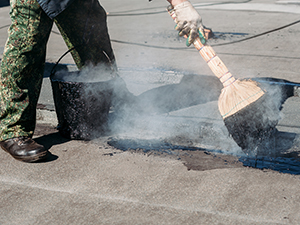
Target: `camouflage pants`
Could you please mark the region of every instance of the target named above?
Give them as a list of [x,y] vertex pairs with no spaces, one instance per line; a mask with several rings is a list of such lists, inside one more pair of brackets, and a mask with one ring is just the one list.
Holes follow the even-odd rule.
[[10,0],[11,8],[10,14],[12,23],[8,31],[9,36],[5,47],[1,64],[0,75],[0,141],[15,137],[24,136],[32,136],[35,128],[36,120],[36,108],[42,84],[46,52],[46,47],[53,24],[55,22],[69,48],[76,48],[71,52],[78,69],[82,68],[85,64],[90,63],[97,64],[101,62],[114,62],[114,55],[111,46],[106,23],[106,13],[96,0],[76,0],[63,12],[52,21],[44,12],[40,7],[36,0]]

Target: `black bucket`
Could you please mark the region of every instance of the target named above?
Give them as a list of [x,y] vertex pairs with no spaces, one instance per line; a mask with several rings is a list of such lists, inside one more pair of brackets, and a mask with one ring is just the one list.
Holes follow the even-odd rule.
[[101,79],[87,82],[83,80],[85,78],[80,79],[80,71],[69,72],[67,71],[60,71],[50,76],[53,93],[54,102],[59,125],[58,126],[59,133],[64,137],[69,139],[84,140],[90,140],[104,135],[108,130],[108,116],[112,100],[114,79],[108,76],[104,80],[103,76]]

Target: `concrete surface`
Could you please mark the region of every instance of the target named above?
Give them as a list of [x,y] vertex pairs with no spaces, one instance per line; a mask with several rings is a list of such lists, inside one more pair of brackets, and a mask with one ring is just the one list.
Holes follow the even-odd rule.
[[[284,174],[271,167],[260,169],[245,166],[238,158],[244,154],[228,135],[217,112],[217,99],[201,104],[191,105],[171,112],[139,118],[118,124],[118,131],[91,141],[82,141],[70,140],[61,137],[55,128],[57,121],[52,97],[49,71],[55,62],[67,49],[55,26],[49,41],[47,53],[47,64],[42,91],[39,103],[37,127],[35,135],[36,140],[47,147],[51,154],[46,162],[27,164],[13,160],[5,151],[0,152],[0,224],[265,224],[300,224],[300,212],[299,175],[293,175],[288,164]],[[286,25],[299,20],[300,8],[299,1],[254,0],[250,1],[209,1],[191,0],[202,16],[205,25],[212,28],[218,38],[209,42],[236,78],[257,77],[268,77],[281,78],[300,83],[299,42],[300,22],[284,29],[241,42],[237,41]],[[194,48],[185,48],[185,41],[177,36],[177,32],[173,30],[175,24],[164,10],[168,4],[164,1],[152,1],[128,0],[124,4],[119,1],[103,0],[102,4],[109,14],[108,25],[120,73],[132,93],[137,96],[156,93],[162,99],[174,99],[171,93],[162,91],[182,83],[184,78],[194,75],[213,77],[212,73]],[[282,142],[291,142],[286,151],[297,163],[299,158],[300,99],[295,97],[287,100],[282,111],[282,119],[277,127],[282,134]],[[7,28],[10,23],[8,6],[0,7],[0,59],[7,36]],[[169,140],[171,144],[177,144],[183,148],[145,151],[137,145],[152,140]],[[68,54],[61,62],[71,70],[74,69],[74,62]],[[120,147],[121,140],[131,140],[128,147],[132,150],[126,151]],[[233,159],[226,158],[225,153],[232,153]],[[188,158],[194,162],[193,166],[188,167]],[[111,145],[110,139],[117,140],[116,145]],[[197,94],[206,95],[198,89]],[[203,156],[195,159],[200,152]],[[219,44],[237,42],[225,45]],[[195,83],[200,82],[200,77]]]

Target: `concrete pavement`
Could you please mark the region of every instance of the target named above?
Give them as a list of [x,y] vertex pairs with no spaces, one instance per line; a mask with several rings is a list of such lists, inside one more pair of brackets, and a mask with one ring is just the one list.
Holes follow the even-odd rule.
[[[244,166],[250,164],[238,159],[244,154],[229,136],[218,113],[216,98],[201,104],[184,105],[185,99],[212,97],[219,86],[212,86],[208,93],[197,89],[197,85],[203,85],[204,79],[215,84],[213,74],[193,47],[186,48],[183,39],[178,37],[172,20],[164,10],[168,4],[164,1],[145,1],[131,0],[124,2],[102,0],[102,4],[109,14],[108,25],[120,73],[132,94],[145,98],[145,108],[155,111],[173,102],[183,106],[173,111],[136,118],[126,117],[117,120],[112,133],[92,141],[69,140],[60,136],[55,128],[57,123],[52,96],[49,72],[55,62],[67,49],[55,26],[48,43],[47,62],[42,91],[39,103],[42,109],[38,109],[38,118],[35,139],[51,151],[47,162],[27,164],[14,160],[4,151],[0,152],[0,224],[300,224],[300,195],[298,190],[300,185],[299,170],[300,99],[296,97],[289,98],[283,106],[282,119],[277,127],[281,135],[277,137],[276,146],[287,156],[269,163],[268,158],[257,163],[265,164],[266,169],[257,169]],[[255,77],[267,77],[280,78],[300,83],[299,40],[300,22],[284,29],[241,42],[237,41],[286,25],[299,20],[300,8],[299,1],[252,0],[227,4],[227,1],[193,1],[206,26],[212,28],[217,37],[209,42],[236,78]],[[7,37],[7,26],[10,22],[9,7],[0,7],[0,56]],[[68,54],[61,62],[71,70],[75,67],[72,59]],[[188,93],[187,98],[180,98]]]

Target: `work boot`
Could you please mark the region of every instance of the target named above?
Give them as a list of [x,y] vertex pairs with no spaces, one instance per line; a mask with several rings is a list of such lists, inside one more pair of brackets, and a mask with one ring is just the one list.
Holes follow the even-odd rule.
[[25,162],[35,162],[45,158],[47,153],[47,150],[45,150],[44,146],[41,145],[37,143],[29,137],[15,137],[17,138],[13,138],[2,141],[0,143],[1,148],[7,152],[13,157],[18,160]]

